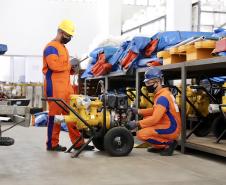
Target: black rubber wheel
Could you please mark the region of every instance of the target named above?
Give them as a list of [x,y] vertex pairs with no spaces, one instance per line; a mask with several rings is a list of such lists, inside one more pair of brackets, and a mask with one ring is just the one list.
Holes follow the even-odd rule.
[[0,146],[9,146],[14,144],[14,139],[9,137],[0,137]]
[[[204,137],[208,135],[211,131],[212,129],[213,121],[216,116],[211,114],[212,115],[208,115],[204,120],[200,120],[201,124],[198,127],[194,132],[194,134],[198,137]],[[195,126],[195,125],[196,124],[192,125]]]
[[101,151],[104,151],[104,137],[99,137],[97,138],[93,138],[92,140],[93,144],[95,147],[96,148]]
[[[219,116],[215,118],[213,122],[212,130],[215,137],[218,138],[223,132],[226,128],[226,124],[223,117],[221,116]],[[222,138],[222,139],[226,139],[226,134],[224,134]]]
[[125,156],[129,154],[132,150],[134,145],[134,140],[132,135],[130,131],[123,127],[116,127],[111,129],[106,133],[106,134],[104,138],[104,147],[107,152],[112,156]]

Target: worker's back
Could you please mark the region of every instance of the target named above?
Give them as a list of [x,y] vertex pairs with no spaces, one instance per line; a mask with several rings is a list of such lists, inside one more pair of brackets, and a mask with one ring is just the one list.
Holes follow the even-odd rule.
[[160,129],[159,128],[158,133],[163,134],[169,134],[173,133],[177,135],[179,135],[181,130],[181,118],[178,106],[176,103],[175,99],[171,92],[167,89],[169,88],[161,88],[156,94],[154,98],[154,102],[156,106],[156,104],[160,104],[165,107],[166,107],[166,114],[163,115],[163,116],[159,122],[165,124],[165,123],[169,123],[169,128],[165,129]]

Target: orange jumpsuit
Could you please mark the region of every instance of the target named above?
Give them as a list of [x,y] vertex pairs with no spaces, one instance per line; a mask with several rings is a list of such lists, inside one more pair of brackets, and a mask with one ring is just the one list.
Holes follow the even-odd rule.
[[[44,49],[43,58],[43,74],[45,75],[44,86],[44,96],[47,97],[61,98],[69,104],[69,96],[73,93],[73,89],[70,83],[71,66],[69,60],[69,56],[68,51],[64,45],[59,42],[55,41],[51,41]],[[60,124],[54,124],[54,115],[66,114],[66,112],[62,109],[54,102],[48,102],[49,110],[49,115],[47,137],[47,148],[50,149],[58,145],[59,141],[60,128],[61,128]],[[82,134],[76,129],[75,123],[67,123],[70,139],[73,144],[77,138]],[[82,141],[76,146],[79,146],[84,143],[84,140],[80,140]]]
[[175,99],[171,93],[167,88],[162,88],[155,94],[154,99],[154,104],[153,108],[143,109],[139,109],[139,114],[143,115],[144,119],[139,121],[139,124],[141,128],[137,133],[137,138],[141,140],[149,143],[155,148],[165,148],[165,147],[173,142],[173,140],[177,140],[180,134],[181,130],[181,119],[179,109],[175,101]]

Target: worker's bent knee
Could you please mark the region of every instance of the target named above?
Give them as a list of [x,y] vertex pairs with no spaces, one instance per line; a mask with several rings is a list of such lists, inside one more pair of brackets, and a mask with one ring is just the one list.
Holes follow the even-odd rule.
[[146,139],[146,138],[143,133],[142,130],[138,130],[140,131],[137,131],[136,136],[138,140],[140,140],[145,141]]

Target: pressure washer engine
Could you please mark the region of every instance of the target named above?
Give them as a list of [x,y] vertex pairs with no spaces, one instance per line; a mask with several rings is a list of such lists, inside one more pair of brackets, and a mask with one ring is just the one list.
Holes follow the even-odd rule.
[[[113,156],[125,156],[129,154],[133,149],[134,141],[133,137],[130,131],[126,128],[126,124],[130,121],[131,116],[131,112],[128,106],[128,99],[126,94],[121,94],[105,93],[97,97],[91,97],[83,95],[71,95],[70,98],[70,105],[69,105],[61,99],[51,98],[44,99],[48,101],[53,101],[57,103],[62,108],[67,110],[70,113],[64,117],[65,122],[75,122],[76,126],[84,135],[88,136],[88,140],[81,149],[74,153],[73,157],[77,157],[86,145],[87,145],[92,141],[94,146],[101,151],[105,151]],[[73,148],[79,141],[82,138],[80,138],[69,148],[68,152],[70,152]]]
[[[127,95],[123,94],[112,94],[108,93],[110,94],[106,94],[106,105],[108,109],[110,112],[110,118],[111,116],[110,125],[111,127],[124,126],[126,125],[129,120],[131,115],[129,110],[128,109],[128,99]],[[103,102],[103,96],[101,96],[102,103]]]

